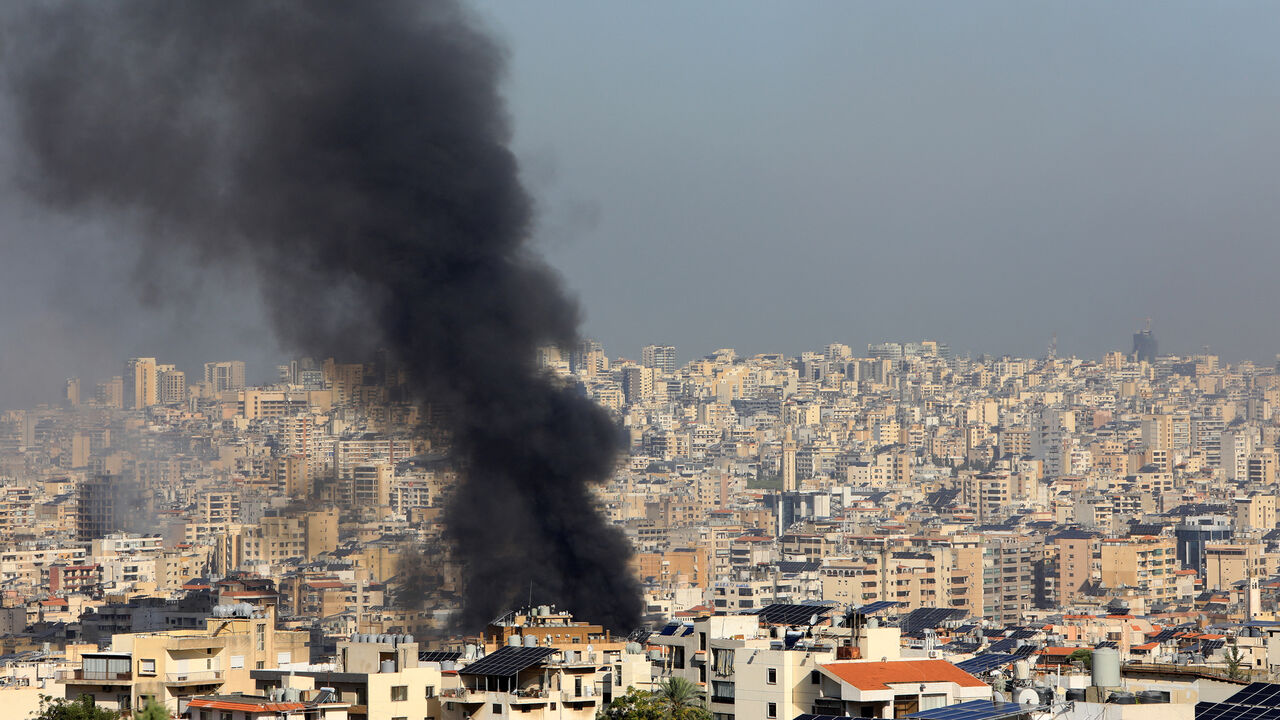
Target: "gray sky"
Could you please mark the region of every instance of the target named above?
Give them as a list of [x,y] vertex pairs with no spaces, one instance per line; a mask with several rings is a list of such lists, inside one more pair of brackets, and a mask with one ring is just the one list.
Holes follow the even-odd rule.
[[[1041,355],[1055,331],[1061,352],[1092,356],[1128,345],[1128,336],[1150,316],[1163,352],[1194,352],[1206,343],[1229,359],[1269,360],[1280,348],[1273,308],[1280,306],[1280,156],[1280,5],[1272,3],[931,3],[861,2],[537,3],[482,0],[477,8],[510,48],[507,92],[526,178],[543,211],[538,245],[583,303],[587,333],[602,340],[611,354],[635,356],[646,342],[674,342],[684,360],[720,347],[793,353],[841,340],[856,347],[886,339],[938,338],[963,351]],[[246,358],[264,375],[279,354],[246,287],[223,275],[201,282],[177,268],[167,285],[187,300],[149,305],[137,298],[128,242],[99,228],[47,218],[21,204],[5,184],[0,207],[0,403],[50,399],[68,373],[98,380],[128,355],[158,355],[188,366],[207,359]]]

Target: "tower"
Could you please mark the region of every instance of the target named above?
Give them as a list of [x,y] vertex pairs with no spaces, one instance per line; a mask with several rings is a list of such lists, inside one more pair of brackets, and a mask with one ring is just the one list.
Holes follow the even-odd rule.
[[796,446],[791,428],[787,427],[783,440],[781,465],[782,487],[783,492],[796,492]]

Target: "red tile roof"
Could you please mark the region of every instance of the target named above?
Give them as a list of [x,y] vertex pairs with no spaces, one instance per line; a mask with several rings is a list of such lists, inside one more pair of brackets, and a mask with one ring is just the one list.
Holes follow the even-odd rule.
[[963,687],[984,687],[985,683],[949,662],[942,660],[907,660],[886,662],[847,662],[824,664],[822,668],[843,681],[861,690],[878,690],[889,689],[889,684],[932,682],[953,682]]

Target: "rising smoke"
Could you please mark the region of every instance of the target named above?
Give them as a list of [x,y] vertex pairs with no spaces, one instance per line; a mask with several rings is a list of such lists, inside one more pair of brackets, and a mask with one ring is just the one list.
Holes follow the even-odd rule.
[[538,596],[612,628],[629,628],[639,619],[639,593],[627,569],[629,545],[594,512],[588,486],[609,474],[619,447],[609,417],[581,395],[546,380],[533,365],[538,345],[576,342],[577,311],[551,272],[526,249],[533,213],[510,149],[508,120],[497,87],[505,63],[502,51],[455,1],[391,2],[224,0],[204,3],[126,2],[33,4],[4,18],[5,67],[26,156],[18,177],[37,199],[60,211],[109,217],[136,232],[155,273],[174,262],[230,264],[254,275],[283,342],[309,354],[348,357],[384,346],[405,369],[418,398],[447,408],[452,449],[466,470],[447,518],[447,531],[468,583],[463,625],[472,628],[525,598],[532,580]]

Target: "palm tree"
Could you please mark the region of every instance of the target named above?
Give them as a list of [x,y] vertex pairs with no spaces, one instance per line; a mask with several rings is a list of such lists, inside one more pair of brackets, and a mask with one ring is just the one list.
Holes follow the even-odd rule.
[[697,685],[683,677],[671,677],[658,684],[655,694],[665,707],[669,717],[680,718],[690,709],[702,707],[701,693]]

